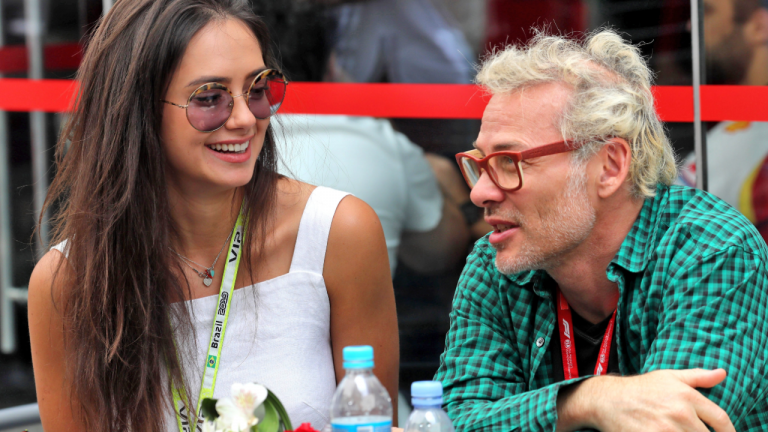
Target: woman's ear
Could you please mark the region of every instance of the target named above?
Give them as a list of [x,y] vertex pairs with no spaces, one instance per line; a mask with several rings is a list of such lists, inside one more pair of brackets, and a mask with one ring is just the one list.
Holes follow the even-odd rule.
[[631,161],[631,149],[627,141],[622,138],[612,138],[606,142],[596,156],[595,160],[599,165],[599,172],[597,184],[598,195],[602,198],[608,198],[623,186],[628,178]]

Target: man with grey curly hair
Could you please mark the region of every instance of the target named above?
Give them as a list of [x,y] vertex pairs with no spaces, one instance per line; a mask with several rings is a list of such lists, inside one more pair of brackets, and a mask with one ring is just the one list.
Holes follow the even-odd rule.
[[459,431],[507,430],[564,431],[588,428],[610,431],[682,430],[759,431],[768,426],[768,359],[768,249],[750,221],[715,196],[692,188],[671,185],[677,174],[675,157],[653,105],[650,70],[638,50],[614,32],[605,29],[578,40],[540,33],[525,47],[511,46],[490,56],[481,67],[476,81],[491,94],[473,150],[456,155],[473,199],[495,230],[476,243],[457,287],[446,346],[436,378],[444,384],[444,405]]

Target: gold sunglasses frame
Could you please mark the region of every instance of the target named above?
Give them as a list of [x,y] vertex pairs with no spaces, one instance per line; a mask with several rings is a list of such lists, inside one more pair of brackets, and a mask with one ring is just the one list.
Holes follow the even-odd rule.
[[[213,82],[203,84],[194,90],[187,99],[187,105],[180,105],[170,101],[162,99],[163,102],[179,108],[185,109],[185,116],[192,127],[196,130],[207,133],[213,132],[223,127],[232,115],[234,103],[234,99],[238,97],[244,97],[247,105],[249,104],[248,96],[256,83],[263,78],[267,79],[272,75],[278,75],[280,80],[284,83],[285,89],[280,104],[281,105],[284,100],[289,82],[286,80],[284,75],[278,69],[265,69],[256,75],[245,93],[234,95],[231,89],[224,84]],[[211,130],[203,130],[196,128],[189,118],[188,106],[190,106],[192,98],[200,91],[208,90],[213,88],[227,91],[233,99],[229,105],[230,108],[229,115],[220,126]],[[267,117],[262,118],[258,117],[254,114],[255,119],[263,120],[269,118],[278,111],[276,110]]]

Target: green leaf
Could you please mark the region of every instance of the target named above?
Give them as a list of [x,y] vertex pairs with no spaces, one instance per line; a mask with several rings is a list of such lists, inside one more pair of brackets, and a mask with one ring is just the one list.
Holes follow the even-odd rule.
[[264,408],[264,418],[260,419],[257,428],[258,432],[278,432],[280,424],[280,419],[278,413],[272,403],[267,398],[262,405]]
[[276,411],[283,426],[283,430],[293,430],[290,419],[286,410],[280,401],[274,393],[268,390],[268,394],[265,403],[269,402]]
[[217,413],[216,408],[217,399],[207,398],[202,400],[201,408],[204,419],[212,421],[219,417],[218,411]]

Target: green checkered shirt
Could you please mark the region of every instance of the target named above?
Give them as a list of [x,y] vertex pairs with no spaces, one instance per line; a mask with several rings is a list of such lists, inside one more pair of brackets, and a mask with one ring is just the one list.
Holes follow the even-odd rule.
[[[635,223],[606,272],[608,279],[617,283],[620,293],[615,329],[620,375],[643,374],[657,369],[724,368],[729,374],[723,383],[701,392],[722,407],[729,415],[737,431],[762,431],[768,428],[768,298],[768,248],[752,224],[733,208],[710,194],[692,188],[659,186],[656,197],[647,199]],[[495,268],[495,250],[485,237],[478,242],[468,258],[455,294],[446,346],[436,378],[444,384],[444,405],[458,431],[555,431],[557,419],[556,401],[560,387],[573,381],[554,382],[553,364],[548,344],[557,343],[555,302],[545,286],[546,271],[528,271],[505,277]]]

